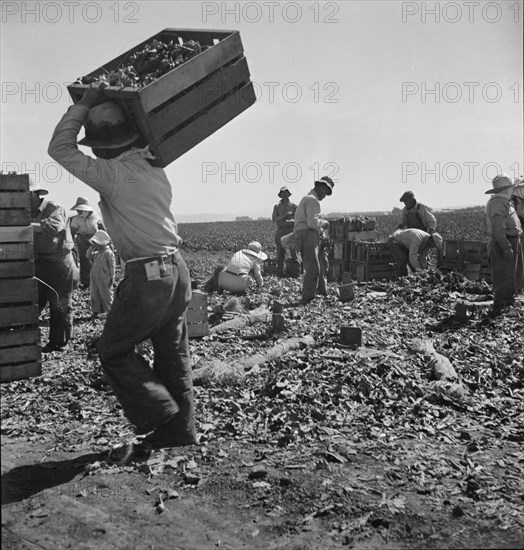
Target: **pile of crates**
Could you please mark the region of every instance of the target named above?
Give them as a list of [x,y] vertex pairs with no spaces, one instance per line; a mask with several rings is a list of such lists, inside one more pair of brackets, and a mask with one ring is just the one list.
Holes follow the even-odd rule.
[[373,280],[391,280],[398,278],[398,271],[396,263],[390,251],[388,243],[376,242],[362,242],[354,241],[351,243],[349,268],[352,279],[358,282],[365,282]]
[[186,312],[186,316],[188,335],[189,338],[196,338],[209,335],[208,309],[208,294],[198,290],[193,290],[191,301]]
[[31,225],[29,178],[28,174],[0,174],[0,381],[3,382],[27,378],[41,375],[41,358],[37,280],[34,277],[33,231]]
[[469,279],[477,281],[483,279],[490,283],[491,281],[491,272],[488,261],[487,245],[487,241],[470,240],[462,239],[445,239],[442,250],[438,252],[437,259],[437,267],[441,272],[446,273],[453,271],[461,273]]
[[[338,282],[347,283],[353,280],[358,280],[356,272],[357,265],[352,265],[352,248],[353,244],[373,244],[377,237],[377,233],[375,229],[376,220],[365,217],[356,217],[352,218],[344,217],[330,221],[330,232],[333,243],[332,247],[330,251],[329,264],[328,280],[332,282]],[[358,269],[361,280],[366,276],[366,272],[360,268]]]

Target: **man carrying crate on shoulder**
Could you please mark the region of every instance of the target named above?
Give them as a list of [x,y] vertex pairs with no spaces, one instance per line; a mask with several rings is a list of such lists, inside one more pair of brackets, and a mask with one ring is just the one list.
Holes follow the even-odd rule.
[[[172,208],[172,188],[163,169],[154,166],[148,161],[154,158],[147,147],[142,147],[140,135],[131,127],[118,104],[103,100],[100,85],[88,88],[79,102],[69,108],[55,129],[48,151],[53,159],[100,194],[100,208],[109,233],[120,257],[125,261],[125,275],[118,287],[97,347],[105,373],[127,417],[134,426],[138,435],[148,434],[139,446],[127,446],[126,451],[141,449],[148,450],[192,444],[196,442],[192,377],[186,321],[186,310],[191,298],[190,275],[177,247],[181,242]],[[150,338],[154,349],[153,370],[144,358],[135,352],[135,346]],[[77,136],[83,124],[86,136],[79,144],[91,147],[96,159],[81,152],[77,146]],[[132,454],[127,451],[124,461]]]

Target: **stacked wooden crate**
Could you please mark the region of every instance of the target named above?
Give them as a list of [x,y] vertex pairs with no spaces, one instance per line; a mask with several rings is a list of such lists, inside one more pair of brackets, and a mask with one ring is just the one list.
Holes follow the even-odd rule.
[[343,217],[330,221],[330,233],[333,243],[329,257],[329,267],[328,280],[334,282],[348,282],[356,277],[351,277],[350,271],[351,249],[352,242],[369,241],[374,241],[377,237],[377,233],[375,229],[375,220],[368,218],[353,218]]
[[[255,103],[256,98],[239,32],[231,30],[206,30],[166,28],[88,75],[86,79],[95,80],[108,72],[126,64],[133,53],[139,52],[154,41],[182,43],[193,40],[199,42],[204,50],[143,88],[110,86],[102,91],[105,97],[120,104],[137,126],[156,157],[154,164],[164,167],[199,143]],[[89,85],[76,82],[68,86],[69,93],[76,104],[80,99]]]
[[27,174],[0,174],[0,381],[11,381],[41,375],[41,359],[37,281],[34,277],[33,231],[31,225],[29,178]]
[[388,243],[374,242],[362,242],[354,241],[351,244],[350,261],[350,271],[352,278],[358,282],[364,282],[377,279],[386,280],[391,280],[398,277],[398,272],[396,263],[390,251]]
[[189,338],[195,338],[209,335],[208,310],[208,295],[204,292],[197,290],[192,290],[192,298],[186,313],[186,318]]
[[459,239],[446,239],[443,244],[443,249],[437,254],[437,267],[441,272],[446,273],[453,271],[461,273],[471,280],[477,280],[484,279],[491,283],[491,272],[489,266],[487,252],[487,241]]

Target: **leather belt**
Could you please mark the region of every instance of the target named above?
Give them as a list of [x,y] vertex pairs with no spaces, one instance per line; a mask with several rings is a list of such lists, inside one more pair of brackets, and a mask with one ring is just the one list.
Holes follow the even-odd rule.
[[176,255],[178,251],[171,254],[141,258],[133,259],[126,261],[126,268],[133,268],[153,261],[157,261],[160,263],[176,263]]

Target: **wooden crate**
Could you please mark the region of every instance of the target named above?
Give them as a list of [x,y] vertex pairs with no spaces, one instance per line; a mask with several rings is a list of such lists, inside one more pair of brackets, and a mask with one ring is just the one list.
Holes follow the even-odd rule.
[[1,174],[0,189],[0,227],[21,226],[26,226],[31,224],[30,196],[29,191],[29,176],[26,174]]
[[186,313],[186,318],[189,338],[195,338],[209,335],[208,313],[207,309],[208,303],[208,296],[205,292],[194,290],[192,293],[192,298]]
[[31,225],[13,226],[13,221],[30,223],[30,212],[29,181],[28,175],[2,174],[0,178],[0,279],[0,382],[6,382],[41,375],[41,359],[37,281],[34,277],[33,233]]
[[374,219],[366,218],[361,218],[344,217],[336,219],[330,221],[331,233],[332,238],[337,241],[353,240],[348,238],[348,233],[358,233],[371,231],[375,230],[376,221]]
[[333,242],[333,260],[344,260],[348,261],[350,258],[350,247],[348,241],[344,241],[340,242]]
[[362,262],[369,265],[374,264],[386,264],[395,261],[390,251],[388,243],[364,242],[352,241],[351,244],[350,258],[352,262]]
[[330,261],[327,275],[328,282],[341,282],[344,272],[348,271],[349,267],[349,262],[345,260],[334,260]]
[[278,272],[278,268],[277,261],[276,259],[268,258],[263,263],[263,274],[268,275],[276,275]]
[[460,271],[463,263],[487,263],[487,241],[470,240],[462,239],[445,239],[442,250],[438,252],[437,259],[437,266],[449,269],[454,268]]
[[[145,45],[155,39],[163,42],[196,40],[206,49],[148,85],[138,89],[130,87],[109,87],[104,90],[105,97],[120,104],[135,122],[157,158],[155,165],[164,167],[202,141],[256,102],[256,98],[239,33],[233,30],[206,30],[166,28],[88,75],[95,78],[106,72],[118,68],[132,53],[142,50]],[[68,90],[75,104],[82,96],[88,85],[75,83],[68,86]]]
[[360,262],[352,261],[351,264],[350,271],[354,272],[354,276],[357,282],[365,282],[373,280],[392,280],[398,278],[398,273],[396,264],[393,262],[386,262],[379,264],[368,264],[364,262]]
[[351,231],[347,233],[346,238],[347,241],[360,241],[375,242],[378,237],[377,231],[373,229],[374,230],[358,231]]

